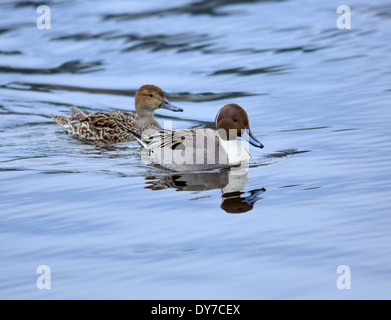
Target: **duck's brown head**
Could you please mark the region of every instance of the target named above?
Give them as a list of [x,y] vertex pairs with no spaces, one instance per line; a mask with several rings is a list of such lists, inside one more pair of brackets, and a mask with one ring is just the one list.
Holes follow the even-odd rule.
[[216,117],[216,128],[219,133],[220,137],[225,140],[234,140],[238,137],[243,137],[256,147],[263,148],[263,146],[253,135],[250,129],[249,121],[248,116],[246,112],[243,108],[236,104],[228,104],[221,108]]
[[152,85],[142,85],[136,93],[135,99],[135,103],[136,111],[139,117],[144,117],[153,116],[154,111],[160,108],[182,113],[183,109],[182,109],[170,103],[165,96],[164,92],[159,87]]

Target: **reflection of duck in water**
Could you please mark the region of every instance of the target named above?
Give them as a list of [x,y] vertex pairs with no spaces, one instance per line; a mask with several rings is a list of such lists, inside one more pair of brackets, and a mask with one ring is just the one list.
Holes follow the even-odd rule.
[[146,189],[157,190],[161,190],[170,188],[174,188],[178,191],[204,191],[216,189],[221,189],[225,187],[228,183],[228,173],[224,171],[220,172],[207,172],[185,173],[176,173],[165,175],[148,176],[145,180],[148,180]]
[[252,210],[256,202],[260,200],[259,195],[266,191],[264,188],[254,190],[247,192],[242,192],[246,185],[247,179],[247,171],[239,168],[233,168],[225,170],[208,172],[182,173],[175,173],[166,175],[146,176],[147,185],[146,189],[157,190],[161,190],[170,188],[174,188],[178,191],[203,191],[217,189],[222,189],[222,199],[221,208],[229,213],[243,213]]
[[250,195],[242,197],[246,192],[241,192],[237,191],[237,192],[223,194],[222,196],[223,202],[222,200],[221,208],[228,213],[233,213],[237,214],[240,213],[244,213],[252,210],[256,201],[260,200],[259,195],[266,191],[266,189],[262,188],[261,189],[257,189],[250,191]]

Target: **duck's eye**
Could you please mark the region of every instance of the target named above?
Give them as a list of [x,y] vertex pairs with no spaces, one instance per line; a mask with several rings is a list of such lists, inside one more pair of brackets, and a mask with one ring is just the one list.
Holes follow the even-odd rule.
[[148,96],[152,98],[152,97],[155,95],[151,94]]
[[235,122],[239,121],[237,119],[233,119],[234,123]]

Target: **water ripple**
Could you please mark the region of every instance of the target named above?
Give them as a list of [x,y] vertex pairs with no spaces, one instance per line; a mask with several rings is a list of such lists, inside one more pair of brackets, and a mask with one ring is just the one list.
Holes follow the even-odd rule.
[[86,73],[99,71],[104,69],[95,67],[100,66],[104,63],[102,61],[84,62],[77,60],[72,61],[66,62],[57,67],[49,68],[34,68],[20,67],[0,66],[0,72],[7,73],[35,74],[49,74],[70,73]]
[[9,51],[4,50],[0,50],[0,55],[18,55],[22,54],[22,51],[17,50]]
[[135,13],[106,14],[102,16],[104,20],[129,20],[145,18],[156,16],[163,16],[181,14],[199,15],[220,16],[225,16],[230,14],[225,12],[221,12],[217,9],[228,5],[248,3],[265,2],[280,2],[285,0],[217,0],[203,0],[190,3],[183,6],[179,6],[171,8],[165,9],[153,10]]
[[276,66],[271,66],[259,68],[249,69],[242,67],[233,68],[218,70],[211,73],[209,74],[212,76],[223,75],[232,74],[240,76],[245,76],[259,74],[281,74],[285,73],[289,70],[293,69],[293,67],[289,65],[274,65]]
[[[51,92],[55,90],[58,90],[74,92],[81,92],[116,95],[129,96],[135,96],[138,89],[131,89],[127,90],[123,89],[116,89],[94,88],[81,87],[65,85],[41,84],[18,82],[16,82],[5,84],[0,86],[0,88],[25,91],[47,92]],[[176,93],[168,93],[166,94],[169,99],[175,101],[184,101],[199,102],[214,101],[230,99],[260,95],[263,95],[258,93],[257,94],[245,92],[227,92],[223,93],[205,92],[201,93],[180,92]],[[68,105],[66,104],[58,104],[61,105]]]

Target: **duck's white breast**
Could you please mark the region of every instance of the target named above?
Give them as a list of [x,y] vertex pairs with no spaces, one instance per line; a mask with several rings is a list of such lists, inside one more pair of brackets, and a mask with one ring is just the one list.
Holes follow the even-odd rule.
[[219,141],[221,145],[224,149],[228,156],[228,163],[229,165],[233,165],[243,163],[248,163],[251,158],[251,157],[247,149],[237,140],[224,140],[219,137]]

